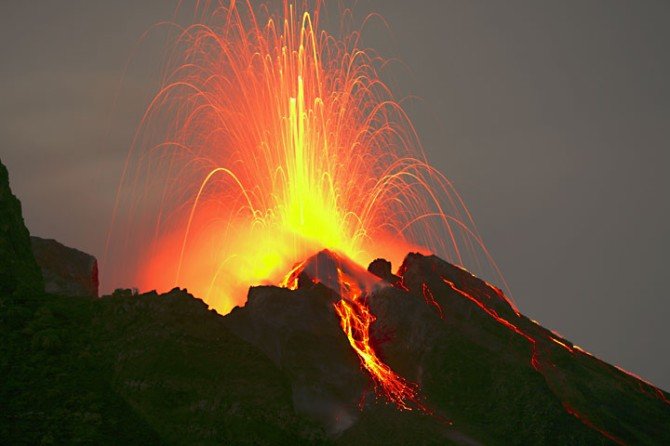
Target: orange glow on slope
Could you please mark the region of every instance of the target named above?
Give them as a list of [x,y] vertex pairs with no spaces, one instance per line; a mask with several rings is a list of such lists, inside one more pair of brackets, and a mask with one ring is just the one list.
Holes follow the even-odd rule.
[[438,315],[442,319],[444,319],[444,313],[441,306],[435,299],[432,292],[428,286],[424,283],[422,283],[422,293],[427,304],[434,307]]
[[491,317],[497,322],[504,326],[508,329],[525,339],[531,346],[531,351],[532,349],[530,364],[536,371],[540,371],[541,365],[538,359],[537,350],[537,343],[535,339],[521,330],[520,328],[498,315],[494,309],[489,308],[469,293],[457,287],[455,283],[443,277],[442,276],[442,281],[451,289],[474,304]]
[[[279,283],[289,266],[324,248],[335,250],[363,265],[380,256],[399,264],[407,251],[433,252],[456,264],[477,263],[482,252],[495,270],[464,204],[447,179],[425,162],[420,143],[406,114],[381,77],[386,62],[362,46],[359,32],[343,31],[340,38],[320,28],[321,3],[284,0],[278,8],[276,4],[255,8],[248,2],[200,3],[187,25],[167,24],[176,30],[160,89],[148,107],[129,152],[119,189],[107,247],[105,281],[163,291],[176,286],[184,287],[223,314],[244,303],[249,285]],[[343,13],[342,30],[350,28],[351,14]]]
[[[370,329],[376,318],[369,308],[366,297],[375,290],[390,285],[346,257],[328,250],[324,250],[310,258],[295,265],[283,279],[282,286],[294,290],[304,285],[299,279],[308,280],[312,283],[320,283],[338,294],[340,298],[333,306],[340,321],[340,325],[352,348],[359,358],[362,368],[368,372],[374,384],[375,393],[403,410],[419,409],[428,414],[434,415],[428,408],[419,401],[418,385],[406,380],[392,370],[378,355],[373,346]],[[365,399],[361,398],[361,408]],[[448,424],[452,423],[448,420],[442,420]]]
[[[546,382],[551,388],[552,384],[546,375],[547,370],[555,366],[547,361],[541,362],[538,352],[538,346],[540,342],[540,338],[524,332],[521,328],[500,316],[494,309],[489,308],[473,295],[466,291],[457,287],[455,283],[443,277],[441,281],[458,294],[470,301],[485,312],[497,322],[523,338],[530,343],[532,350],[530,363],[533,368],[542,375]],[[584,414],[575,409],[571,404],[566,401],[561,401],[562,405],[567,413],[576,418],[590,428],[595,430],[613,442],[619,444],[625,444],[622,440],[593,422]],[[574,356],[575,352],[594,356],[577,346],[570,347],[564,342],[558,339],[559,335],[552,331],[552,335],[546,338]],[[656,397],[667,402],[662,391],[643,381],[637,381],[641,384],[644,383],[648,385],[650,389],[652,397]],[[502,292],[488,283],[484,282],[487,288],[491,289],[505,301],[508,301]],[[512,307],[517,317],[521,316],[514,307]],[[643,392],[649,394],[646,389],[640,388]]]
[[362,365],[370,374],[375,384],[377,392],[401,409],[410,410],[414,407],[423,408],[418,401],[417,385],[407,381],[393,371],[390,367],[380,360],[371,345],[370,334],[370,326],[375,321],[375,317],[370,311],[366,304],[362,301],[363,293],[353,278],[349,277],[338,268],[341,300],[334,304],[335,311],[340,318],[341,326],[348,339],[351,346],[358,355]]

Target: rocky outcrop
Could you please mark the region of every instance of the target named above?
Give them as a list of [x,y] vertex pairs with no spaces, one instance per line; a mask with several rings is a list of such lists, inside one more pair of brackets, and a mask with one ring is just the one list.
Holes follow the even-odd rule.
[[43,291],[43,283],[39,268],[36,263],[31,251],[30,234],[24,223],[21,210],[21,203],[12,193],[9,184],[8,172],[5,166],[0,161],[0,295],[21,297],[37,295]]
[[[270,286],[252,287],[246,305],[222,317],[180,288],[162,295],[122,289],[103,299],[69,299],[42,291],[44,285],[21,214],[20,202],[10,192],[6,169],[0,164],[0,411],[0,444],[388,444],[670,444],[670,394],[602,361],[522,315],[499,289],[436,257],[410,253],[394,275],[388,262],[378,258],[367,270],[327,250],[309,259],[290,278],[290,289]],[[50,293],[97,295],[97,265],[94,258],[50,240],[32,239]],[[364,342],[383,365],[417,387],[417,398],[410,400],[412,411],[397,410],[380,391],[380,380],[374,381],[352,347]],[[367,322],[344,334],[345,320],[338,309],[345,300],[366,309]]]
[[[251,288],[247,304],[223,318],[228,329],[263,351],[290,380],[296,411],[324,427],[336,444],[614,444],[663,444],[670,440],[666,428],[670,420],[668,394],[601,361],[520,314],[500,290],[464,270],[434,256],[409,254],[395,275],[388,262],[378,258],[367,270],[356,268],[327,250],[307,261],[297,278],[295,290],[267,286]],[[388,405],[346,341],[333,306],[345,288],[362,290],[364,301],[374,317],[368,337],[378,357],[396,373],[417,385],[421,410],[399,411]]]
[[236,308],[224,318],[226,326],[235,334],[258,348],[289,376],[292,384],[292,394],[295,407],[300,414],[317,422],[331,435],[335,435],[348,428],[355,422],[359,415],[358,402],[368,382],[366,377],[361,374],[359,362],[341,330],[332,304],[340,298],[320,283],[309,286],[305,285],[295,291],[273,287],[254,287],[250,289],[247,303],[244,308]]
[[44,239],[33,236],[30,239],[35,259],[41,270],[45,291],[49,293],[70,296],[89,296],[98,297],[98,289],[99,285],[97,261],[95,257],[73,248],[68,247],[52,239]]
[[370,263],[368,267],[368,271],[378,277],[392,284],[396,284],[400,279],[400,277],[392,273],[392,267],[391,262],[384,259],[379,258]]

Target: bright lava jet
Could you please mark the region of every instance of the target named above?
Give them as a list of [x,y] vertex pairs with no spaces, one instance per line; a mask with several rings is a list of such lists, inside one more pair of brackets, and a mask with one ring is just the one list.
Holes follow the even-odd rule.
[[[168,24],[174,31],[160,88],[147,109],[133,141],[120,184],[106,257],[115,282],[136,283],[140,289],[166,290],[176,286],[185,287],[223,315],[244,302],[249,285],[278,284],[293,266],[325,247],[363,265],[381,256],[398,265],[408,250],[432,252],[456,264],[479,269],[478,258],[495,273],[496,268],[482,244],[469,213],[448,180],[425,161],[418,138],[404,110],[382,78],[386,61],[361,45],[361,31],[351,31],[351,11],[342,11],[341,31],[337,36],[320,27],[322,3],[284,1],[280,6],[253,7],[248,1],[197,7],[188,25]],[[388,384],[385,395],[401,408],[407,408],[417,392],[377,358],[366,337],[372,318],[355,284],[349,283],[342,301],[335,307],[343,329],[366,369],[383,386]]]

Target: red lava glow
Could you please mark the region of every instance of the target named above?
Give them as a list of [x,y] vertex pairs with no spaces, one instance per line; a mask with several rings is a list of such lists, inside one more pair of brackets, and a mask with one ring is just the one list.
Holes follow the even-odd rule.
[[441,306],[439,304],[435,299],[432,292],[428,286],[424,282],[422,285],[422,293],[427,304],[433,306],[441,319],[444,319],[444,313]]
[[[420,409],[426,413],[433,413],[419,401],[418,385],[408,381],[396,373],[382,361],[374,348],[370,332],[376,318],[368,306],[367,296],[378,287],[390,286],[351,260],[339,254],[325,250],[318,254],[294,266],[282,281],[282,286],[296,290],[300,285],[301,274],[313,283],[320,283],[338,293],[340,299],[332,306],[340,320],[340,325],[352,348],[359,358],[362,367],[370,376],[374,385],[375,393],[402,410]],[[358,407],[364,407],[365,392]]]
[[[551,388],[551,383],[544,374],[554,365],[547,361],[541,362],[538,353],[538,345],[541,339],[524,331],[516,325],[498,315],[496,311],[489,308],[468,292],[458,288],[453,282],[443,277],[442,281],[451,289],[460,295],[473,303],[496,321],[529,342],[531,346],[532,350],[530,361],[530,365],[546,379],[547,383]],[[595,430],[613,442],[621,445],[625,444],[622,440],[595,423],[583,413],[578,410],[566,401],[562,401],[563,407],[567,413],[576,418],[591,429]],[[637,379],[643,393],[647,394],[653,397],[658,398],[667,403],[666,399],[663,392],[646,382],[618,367],[615,368]],[[573,355],[577,352],[583,354],[592,355],[577,346],[571,347],[561,340],[559,335],[552,331],[552,335],[548,336],[548,340],[553,342],[560,347]],[[501,291],[487,283],[486,286],[494,291],[503,299],[509,302]],[[521,316],[516,309],[512,307],[517,317]],[[649,388],[642,388],[644,384]],[[424,283],[424,290],[427,288]]]
[[278,284],[293,264],[324,248],[339,252],[363,265],[380,256],[399,264],[407,251],[433,252],[454,263],[476,265],[482,252],[493,270],[497,270],[482,243],[468,211],[448,180],[426,162],[418,139],[404,110],[382,78],[387,62],[363,46],[350,10],[341,11],[341,32],[333,35],[321,26],[322,2],[284,0],[256,8],[246,1],[200,2],[182,25],[178,19],[164,25],[174,31],[160,87],[148,107],[131,146],[121,180],[105,257],[105,286],[136,284],[141,290],[184,287],[222,314],[244,303],[249,285]]
[[463,297],[469,300],[495,320],[497,322],[504,326],[508,329],[527,340],[530,344],[532,349],[530,364],[536,371],[540,371],[540,363],[537,354],[537,343],[535,339],[507,320],[499,316],[495,310],[486,306],[468,292],[460,289],[451,281],[442,277],[442,281],[451,289]]
[[590,419],[574,410],[568,403],[562,402],[563,406],[566,412],[578,419],[587,426],[594,430],[595,430],[613,442],[619,445],[624,445],[627,444],[617,437],[607,431],[602,429],[593,423]]
[[[143,290],[185,287],[222,315],[245,302],[249,285],[274,284],[296,289],[303,260],[324,249],[340,253],[363,266],[379,256],[399,265],[408,251],[431,252],[458,266],[489,269],[506,287],[504,279],[485,248],[469,212],[447,178],[426,162],[416,133],[400,102],[382,78],[388,63],[364,45],[349,10],[341,11],[341,31],[336,35],[321,26],[322,2],[285,0],[254,8],[249,1],[215,2],[197,2],[193,13],[185,14],[180,4],[173,22],[161,24],[174,31],[159,89],[147,108],[131,145],[119,186],[104,261],[103,288],[133,284]],[[338,279],[341,298],[334,306],[343,331],[380,394],[401,409],[418,409],[431,413],[418,400],[418,386],[403,379],[377,356],[370,339],[370,325],[376,320],[365,301],[365,291],[350,277],[340,270]],[[445,279],[444,283],[500,323],[529,342],[532,350],[530,363],[540,374],[547,365],[538,362],[537,341],[469,293]],[[422,286],[423,297],[444,320],[445,315],[428,286]],[[552,341],[572,353],[583,351],[552,337]],[[518,311],[499,289],[491,287],[495,295],[508,301],[518,317]],[[593,423],[567,405],[566,409],[589,425]],[[401,273],[397,287],[408,291]],[[649,388],[666,402],[663,392]],[[185,25],[176,18],[188,15]]]
[[399,408],[405,410],[412,410],[413,406],[418,408],[422,407],[418,400],[417,385],[409,382],[397,374],[387,365],[381,361],[371,345],[370,338],[370,326],[375,321],[375,317],[370,311],[364,300],[364,294],[354,279],[349,277],[338,269],[341,300],[334,304],[334,308],[340,319],[342,328],[348,339],[351,346],[360,358],[362,366],[368,371],[374,382],[378,393],[383,394],[389,402],[393,403]]

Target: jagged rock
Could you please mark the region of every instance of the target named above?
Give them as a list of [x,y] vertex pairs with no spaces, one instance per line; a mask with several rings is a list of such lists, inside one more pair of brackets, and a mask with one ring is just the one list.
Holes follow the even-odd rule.
[[[323,426],[336,444],[491,444],[609,444],[620,442],[630,444],[663,443],[669,439],[664,429],[670,421],[668,394],[595,358],[523,316],[498,288],[486,283],[465,270],[433,256],[410,253],[394,276],[387,261],[378,259],[366,271],[331,252],[323,251],[304,263],[296,290],[268,287],[251,288],[247,304],[224,317],[226,327],[264,352],[290,378],[296,411]],[[373,398],[375,387],[366,370],[359,365],[339,326],[333,306],[345,289],[359,289],[375,319],[370,328],[370,341],[378,356],[397,374],[418,385],[419,396],[432,415],[390,410],[383,397]]]
[[392,263],[384,259],[379,258],[372,261],[368,267],[368,271],[373,274],[382,279],[394,285],[400,278],[400,277],[392,273]]
[[369,379],[360,372],[359,362],[341,330],[332,304],[340,298],[322,284],[305,285],[295,291],[269,286],[254,287],[250,289],[247,304],[242,308],[236,308],[224,318],[225,324],[233,333],[260,349],[291,379],[293,402],[298,413],[320,424],[333,436],[350,427],[358,417],[358,403]]
[[290,383],[284,374],[260,351],[227,330],[223,319],[199,299],[195,298],[184,289],[175,288],[164,294],[153,292],[123,296],[104,297],[95,303],[101,304],[91,330],[106,341],[102,348],[112,362],[114,389],[157,429],[166,444],[192,444],[209,445],[232,444],[301,444],[300,434],[315,435],[320,431],[304,432],[309,426],[300,421],[292,408]]
[[95,257],[73,248],[68,247],[52,239],[47,239],[31,236],[30,239],[34,256],[40,268],[44,282],[45,291],[49,293],[70,296],[89,296],[98,297],[98,289],[99,285],[97,261]]
[[50,294],[40,296],[38,308],[23,329],[10,331],[5,323],[0,326],[0,445],[62,444],[139,445],[314,445],[322,437],[321,429],[303,421],[293,410],[290,381],[263,353],[227,330],[221,317],[184,290],[174,289],[161,295],[153,291],[149,293],[108,296],[101,298],[66,298]]
[[11,295],[24,297],[38,294],[43,291],[43,284],[41,274],[31,251],[30,234],[24,223],[21,211],[21,203],[12,193],[9,184],[8,172],[5,166],[0,161],[0,295]]
[[[367,270],[325,250],[304,264],[294,290],[267,286],[251,288],[247,304],[222,318],[184,290],[176,289],[162,295],[121,290],[104,299],[66,299],[41,292],[43,284],[17,200],[10,192],[5,168],[0,164],[0,374],[0,444],[163,444],[572,444],[670,444],[670,394],[603,362],[522,315],[499,289],[436,257],[410,253],[394,276],[387,261],[379,260]],[[418,397],[427,410],[401,411],[374,396],[377,389],[351,347],[365,338],[378,358],[400,376],[418,385]],[[348,340],[335,307],[342,298],[364,302],[372,318],[368,337]],[[53,249],[87,262],[84,289],[92,291],[94,265],[91,257],[46,240]],[[6,296],[31,296],[30,304]],[[60,267],[60,254],[53,253],[52,265]],[[322,438],[322,428],[331,438]]]

